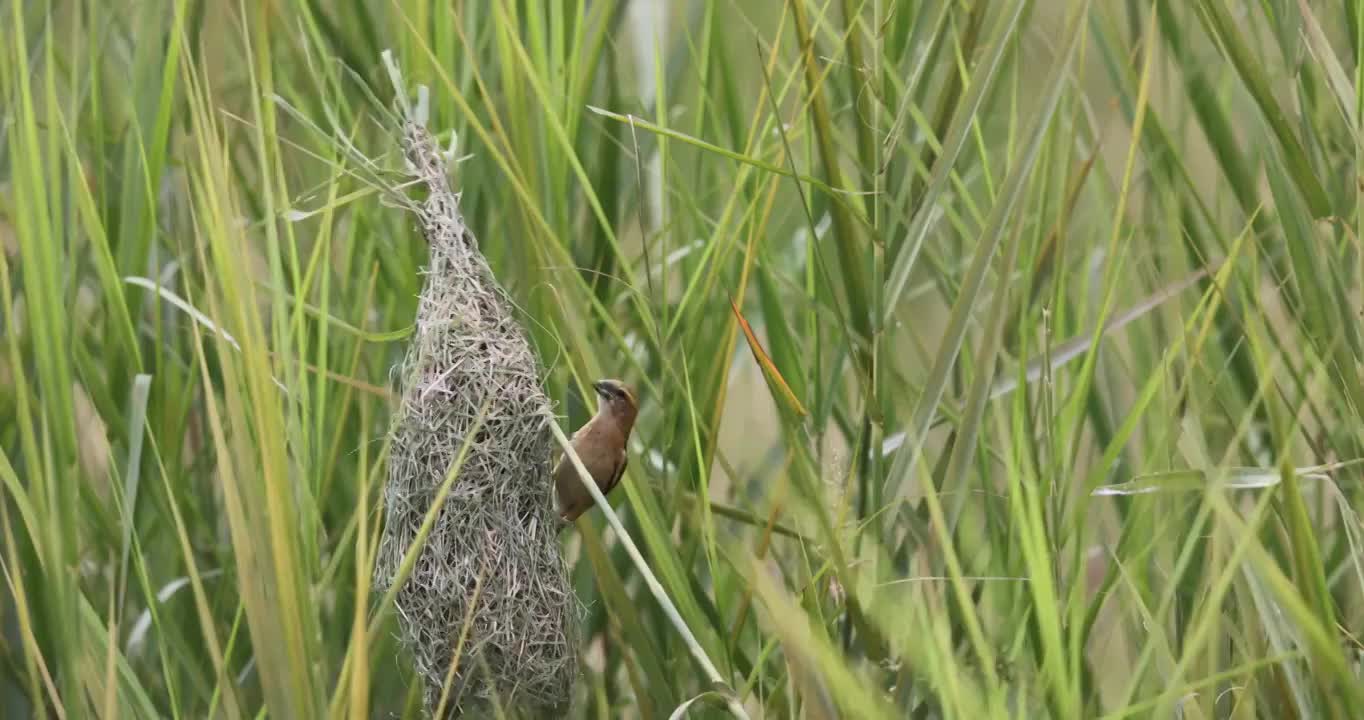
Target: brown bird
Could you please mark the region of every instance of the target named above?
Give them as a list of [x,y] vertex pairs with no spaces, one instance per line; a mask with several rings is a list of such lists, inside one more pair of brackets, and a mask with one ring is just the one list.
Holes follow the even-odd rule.
[[[626,444],[637,416],[638,406],[633,390],[619,380],[606,379],[595,382],[592,386],[600,401],[595,416],[575,432],[571,439],[572,446],[604,496],[619,483],[627,464]],[[593,497],[583,485],[571,460],[565,453],[555,468],[554,477],[561,518],[565,525],[574,521],[594,505]]]

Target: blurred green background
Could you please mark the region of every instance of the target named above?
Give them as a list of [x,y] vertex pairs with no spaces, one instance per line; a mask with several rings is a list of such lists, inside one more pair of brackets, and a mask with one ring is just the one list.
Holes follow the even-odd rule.
[[426,247],[411,218],[383,197],[403,180],[383,51],[391,50],[407,87],[428,86],[432,128],[454,142],[464,214],[539,350],[566,431],[586,420],[588,382],[615,375],[637,386],[643,405],[625,481],[610,497],[649,568],[723,682],[713,684],[598,511],[562,540],[586,614],[574,716],[831,718],[1364,718],[1360,657],[1364,586],[1360,552],[1362,177],[1364,2],[1191,0],[349,1],[7,0],[0,11],[0,709],[6,717],[420,718],[421,692],[397,643],[388,600],[372,592],[395,365],[413,321]]

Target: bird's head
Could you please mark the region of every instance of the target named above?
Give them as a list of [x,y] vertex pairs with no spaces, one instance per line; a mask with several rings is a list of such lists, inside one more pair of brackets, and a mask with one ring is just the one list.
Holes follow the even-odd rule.
[[624,383],[615,379],[603,379],[593,383],[593,388],[600,400],[599,412],[612,414],[627,430],[633,424],[638,408],[636,397],[633,391]]

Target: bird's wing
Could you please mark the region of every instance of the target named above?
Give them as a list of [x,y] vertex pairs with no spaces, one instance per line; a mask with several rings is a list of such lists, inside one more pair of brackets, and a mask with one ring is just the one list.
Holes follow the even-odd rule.
[[601,489],[603,496],[607,494],[619,483],[628,464],[628,455],[622,450],[621,458],[614,471],[611,478]]
[[564,484],[559,486],[560,517],[569,523],[575,520],[593,505],[593,500],[586,490],[580,487],[575,487],[570,483],[578,483],[580,479],[576,477],[564,478]]

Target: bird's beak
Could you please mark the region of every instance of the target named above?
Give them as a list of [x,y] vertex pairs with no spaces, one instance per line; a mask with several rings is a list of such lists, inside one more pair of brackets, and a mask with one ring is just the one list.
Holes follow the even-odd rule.
[[605,383],[600,381],[592,383],[592,387],[597,394],[604,397],[607,395]]

